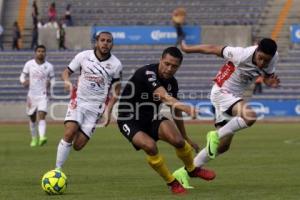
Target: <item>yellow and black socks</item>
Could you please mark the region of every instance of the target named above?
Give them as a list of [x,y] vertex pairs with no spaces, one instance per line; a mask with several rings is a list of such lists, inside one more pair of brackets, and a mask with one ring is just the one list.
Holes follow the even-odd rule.
[[171,183],[175,179],[174,177],[169,170],[166,165],[164,159],[161,155],[158,154],[153,156],[147,155],[147,160],[150,166],[168,183]]
[[194,171],[195,167],[193,163],[193,159],[192,148],[185,140],[185,144],[184,147],[180,148],[176,148],[176,153],[178,157],[182,160],[188,172]]

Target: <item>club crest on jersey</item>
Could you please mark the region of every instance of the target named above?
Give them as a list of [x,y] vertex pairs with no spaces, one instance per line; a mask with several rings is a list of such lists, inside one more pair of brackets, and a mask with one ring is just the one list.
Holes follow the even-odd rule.
[[171,91],[172,87],[171,84],[168,84],[167,89],[167,91]]
[[232,58],[233,56],[232,52],[228,52],[228,56],[227,54],[228,58]]
[[240,78],[243,83],[247,83],[252,81],[253,79],[254,78],[250,76],[245,74],[240,74]]
[[109,63],[108,62],[105,66],[105,68],[110,69],[112,68],[112,65]]
[[95,61],[89,58],[87,60],[91,62],[95,62]]

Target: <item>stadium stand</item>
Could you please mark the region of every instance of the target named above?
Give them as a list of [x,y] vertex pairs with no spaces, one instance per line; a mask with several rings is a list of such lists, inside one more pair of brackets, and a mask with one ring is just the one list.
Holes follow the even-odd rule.
[[[171,25],[170,14],[173,9],[178,6],[184,6],[189,12],[187,18],[187,24],[214,25],[255,25],[256,28],[261,28],[260,24],[264,23],[261,21],[262,13],[266,6],[270,5],[269,1],[263,0],[244,1],[240,0],[227,1],[225,0],[218,0],[214,1],[206,0],[201,1],[195,0],[188,1],[180,0],[179,1],[167,0],[158,2],[142,0],[122,0],[112,1],[104,0],[100,3],[97,1],[87,0],[83,1],[77,0],[72,1],[68,0],[56,2],[58,16],[62,16],[68,3],[72,3],[72,14],[75,25],[86,25],[90,26],[94,24],[103,25]],[[178,74],[178,79],[184,99],[206,99],[212,84],[212,80],[222,63],[222,60],[212,56],[208,56],[195,54],[193,55],[185,55],[183,66]],[[33,52],[29,51],[15,52],[7,51],[0,54],[0,101],[25,101],[26,91],[19,83],[18,79],[25,61],[32,57]],[[299,98],[300,94],[299,84],[300,68],[299,60],[300,48],[296,46],[285,55],[281,59],[278,69],[278,73],[282,81],[282,87],[278,89],[268,89],[264,88],[263,94],[253,96],[259,99],[286,99]],[[124,78],[126,81],[136,68],[152,62],[156,62],[160,55],[162,48],[143,46],[133,48],[116,48],[114,52],[121,60],[124,66]],[[48,60],[55,65],[56,79],[60,80],[60,74],[64,68],[76,53],[75,51],[48,51]],[[47,12],[49,1],[44,0],[40,0],[39,3],[40,12],[43,18],[47,18]],[[64,95],[62,87],[55,87],[54,93],[57,95]],[[5,14],[4,17],[7,23],[11,23],[11,15]],[[7,4],[11,7],[10,0]],[[17,0],[11,1],[17,4]],[[61,101],[58,98],[53,100]]]
[[[136,0],[119,0],[111,1],[105,0],[100,2],[91,0],[79,1],[81,0],[66,0],[64,1],[60,1],[56,4],[58,15],[62,16],[67,4],[72,4],[72,14],[74,18],[75,25],[147,25],[171,25],[170,14],[175,7],[180,6],[185,7],[189,12],[187,19],[187,24],[216,25],[252,25],[257,23],[267,1],[265,0],[258,0],[248,1],[234,0],[230,1],[222,0],[213,1],[207,0],[188,0],[190,1],[179,0],[175,1],[171,0],[158,1]],[[43,18],[47,19],[47,12],[49,1],[41,0],[40,3],[41,10],[43,14]]]
[[[212,81],[223,61],[217,57],[195,54],[188,54],[190,55],[185,55],[183,64],[177,76],[181,90],[181,98],[186,99],[206,99],[212,85]],[[25,101],[26,97],[26,91],[19,83],[19,76],[22,70],[25,61],[32,57],[32,52],[26,51],[22,52],[5,52],[0,54],[0,101]],[[299,62],[300,48],[298,47],[289,51],[288,55],[282,58],[280,62],[277,70],[282,82],[280,88],[274,89],[264,88],[263,94],[255,95],[254,98],[259,99],[294,99],[300,97],[300,78],[300,66]],[[118,49],[113,52],[120,58],[124,66],[124,80],[126,80],[132,75],[136,68],[150,63],[157,62],[160,56],[161,50],[157,49],[144,49],[142,48],[138,49],[126,50]],[[76,53],[75,51],[64,51],[63,53],[58,51],[50,51],[48,54],[48,60],[53,63],[55,68],[56,80],[60,80],[60,74],[64,68]],[[54,88],[54,95],[65,95],[61,84]],[[54,101],[61,101],[61,99],[54,99]]]

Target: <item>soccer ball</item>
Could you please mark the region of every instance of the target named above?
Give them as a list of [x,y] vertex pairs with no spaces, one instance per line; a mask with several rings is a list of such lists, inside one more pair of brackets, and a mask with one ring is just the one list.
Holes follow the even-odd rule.
[[62,172],[58,170],[51,170],[44,174],[43,178],[42,176],[42,181],[41,185],[43,190],[48,194],[50,195],[54,195],[63,194],[65,191],[67,187],[67,179],[66,175]]

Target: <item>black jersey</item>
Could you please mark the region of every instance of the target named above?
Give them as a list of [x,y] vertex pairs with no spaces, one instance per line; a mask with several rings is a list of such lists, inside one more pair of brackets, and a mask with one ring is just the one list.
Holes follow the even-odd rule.
[[159,77],[158,72],[158,68],[159,64],[152,64],[139,68],[129,80],[124,89],[121,96],[119,106],[119,117],[130,116],[131,120],[141,120],[145,121],[152,120],[158,115],[160,106],[162,102],[158,97],[154,96],[153,91],[159,87],[163,86],[170,95],[177,98],[178,89],[178,85],[177,80],[173,77],[169,79],[164,79]]

